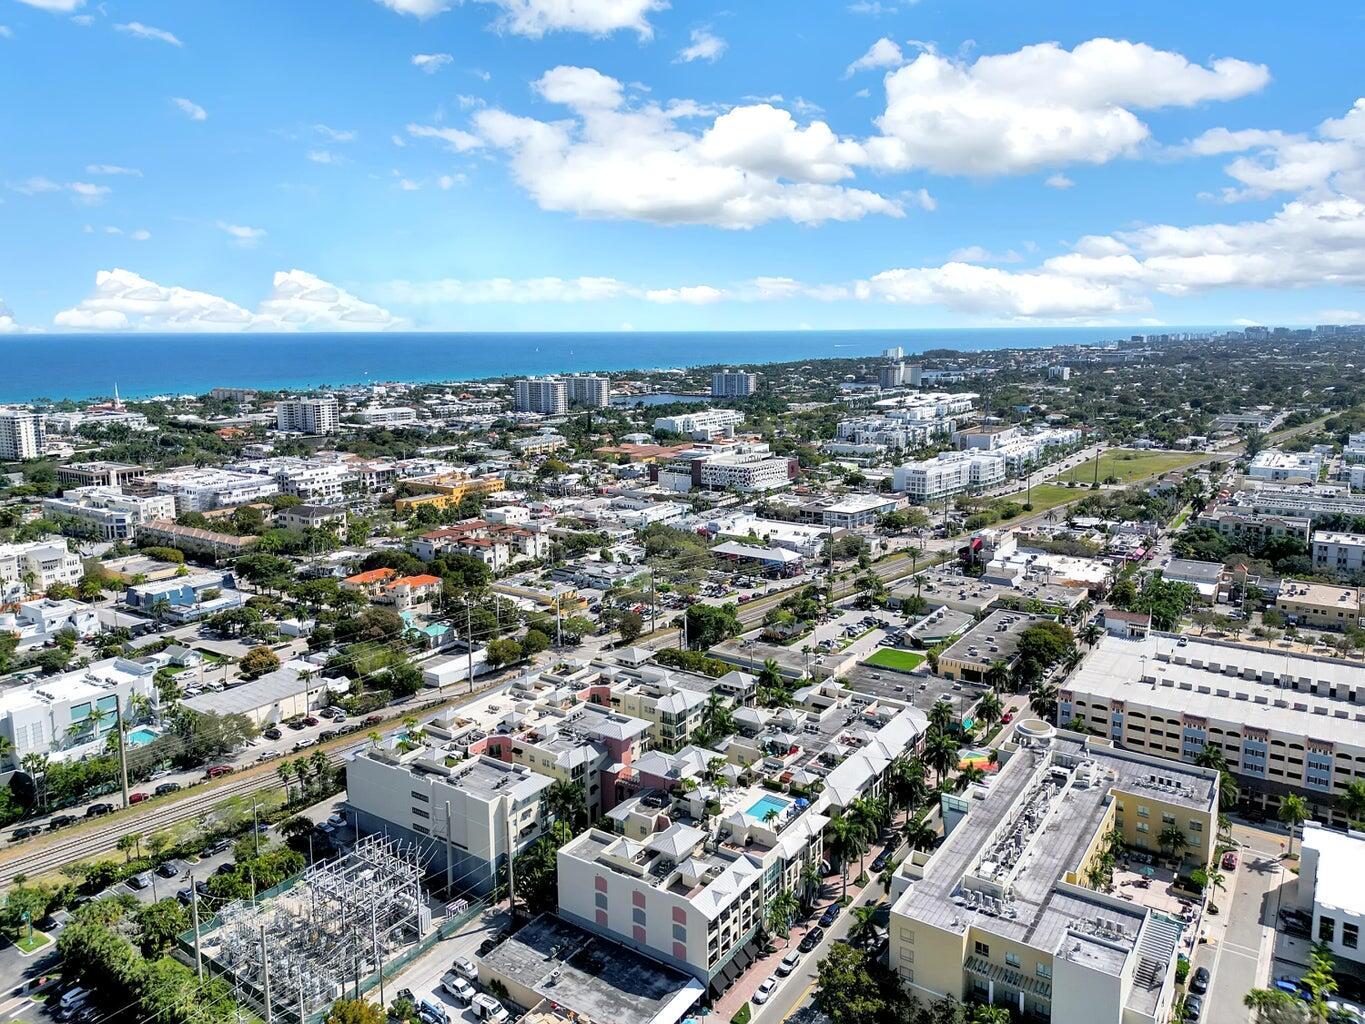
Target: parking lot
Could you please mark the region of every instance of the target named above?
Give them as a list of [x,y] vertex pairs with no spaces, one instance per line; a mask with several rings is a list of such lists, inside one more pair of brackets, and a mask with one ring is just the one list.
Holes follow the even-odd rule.
[[[458,959],[473,963],[482,945],[497,935],[507,924],[509,919],[506,910],[495,910],[476,917],[457,934],[436,944],[397,975],[386,980],[384,998],[387,1006],[405,990],[410,992],[414,1002],[420,1007],[425,999],[444,1008],[450,1022],[462,1021],[478,1024],[479,1019],[467,1001],[456,996],[443,985],[444,980],[461,976],[453,966]],[[475,992],[481,991],[476,977],[470,983]],[[371,997],[378,999],[377,991]]]

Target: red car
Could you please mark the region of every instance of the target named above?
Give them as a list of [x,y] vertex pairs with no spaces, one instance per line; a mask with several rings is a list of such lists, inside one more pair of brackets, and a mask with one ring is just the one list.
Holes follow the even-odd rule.
[[1237,854],[1233,851],[1229,851],[1222,857],[1221,865],[1223,870],[1234,870],[1238,862]]
[[370,715],[363,720],[362,724],[366,726],[371,726],[380,724],[383,720],[382,716],[378,715]]
[[304,725],[311,727],[319,724],[319,720],[316,716],[310,715],[303,719]]
[[1012,713],[1007,712],[1003,715],[1001,720],[1003,724],[1007,724],[1011,723],[1014,717]]
[[130,805],[140,803],[149,799],[149,794],[142,792],[134,792],[129,795],[128,802]]
[[216,779],[226,775],[231,774],[234,770],[233,766],[220,764],[212,766],[206,771],[206,778],[211,779]]

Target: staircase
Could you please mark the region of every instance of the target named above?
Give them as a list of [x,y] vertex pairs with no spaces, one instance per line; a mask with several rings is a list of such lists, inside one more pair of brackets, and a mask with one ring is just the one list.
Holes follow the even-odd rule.
[[1154,988],[1161,984],[1167,967],[1179,944],[1183,930],[1181,923],[1163,914],[1153,913],[1148,916],[1137,950],[1138,965],[1135,975],[1135,983],[1145,988]]

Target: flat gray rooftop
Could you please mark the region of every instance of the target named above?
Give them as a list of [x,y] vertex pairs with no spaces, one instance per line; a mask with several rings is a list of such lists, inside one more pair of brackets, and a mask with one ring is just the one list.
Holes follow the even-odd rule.
[[947,695],[959,714],[974,705],[987,688],[984,684],[967,681],[953,681],[927,673],[906,674],[861,664],[849,670],[840,677],[840,683],[856,693],[904,703],[927,713],[942,695]]
[[701,984],[689,975],[620,944],[606,940],[550,914],[542,914],[482,958],[483,965],[493,973],[515,980],[549,1000],[573,1011],[596,1024],[673,1024],[704,993]]

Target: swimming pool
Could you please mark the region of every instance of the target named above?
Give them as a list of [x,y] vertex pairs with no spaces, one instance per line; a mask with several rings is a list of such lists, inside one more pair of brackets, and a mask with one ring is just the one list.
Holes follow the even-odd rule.
[[158,733],[154,730],[148,727],[140,726],[129,731],[127,738],[127,745],[137,747],[149,744],[157,737]]
[[756,821],[763,821],[770,811],[776,811],[780,817],[790,806],[790,801],[771,795],[764,795],[744,812]]

